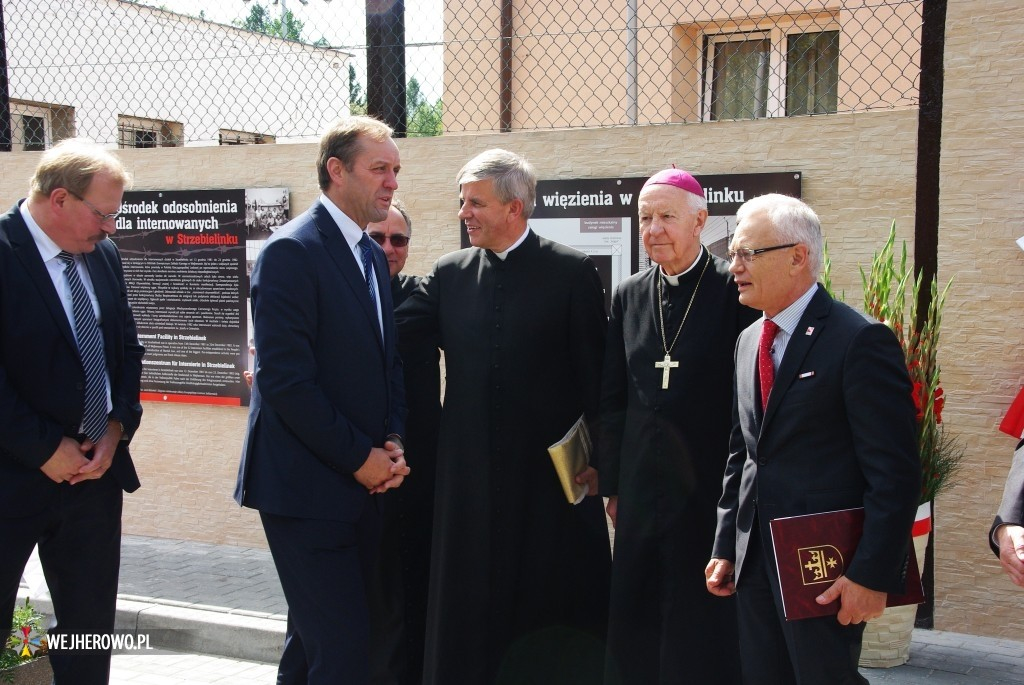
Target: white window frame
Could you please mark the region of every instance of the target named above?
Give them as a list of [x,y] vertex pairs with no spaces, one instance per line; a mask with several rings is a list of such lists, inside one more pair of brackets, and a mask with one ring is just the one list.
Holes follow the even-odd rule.
[[[826,21],[807,19],[786,22],[780,21],[771,27],[742,30],[719,31],[706,33],[706,45],[704,57],[705,67],[702,102],[702,121],[712,121],[713,86],[715,46],[725,43],[758,40],[769,37],[769,44],[768,90],[764,118],[786,117],[786,85],[785,81],[789,36],[795,34],[827,32],[837,32],[842,41],[842,31],[837,21],[833,18]],[[750,117],[745,119],[754,119],[763,117]]]
[[12,151],[25,151],[25,137],[23,117],[28,116],[44,119],[44,149],[49,149],[53,143],[52,132],[53,128],[52,115],[52,107],[13,100],[10,103],[12,131]]
[[[779,59],[778,42],[778,29],[765,30],[741,31],[728,33],[724,32],[708,36],[706,58],[704,98],[703,109],[707,121],[715,120],[711,115],[714,96],[713,90],[714,82],[714,60],[717,46],[737,42],[758,41],[769,38],[769,61],[767,77],[768,85],[764,117],[774,117],[779,108],[778,93],[780,86],[778,72]],[[743,119],[752,119],[763,118],[758,116],[750,116]]]

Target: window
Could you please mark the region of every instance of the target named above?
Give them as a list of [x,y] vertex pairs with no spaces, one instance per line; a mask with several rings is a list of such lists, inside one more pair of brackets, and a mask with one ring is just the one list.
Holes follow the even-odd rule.
[[712,120],[761,118],[766,116],[770,71],[770,39],[765,37],[742,39],[731,38],[713,43],[711,116]]
[[47,130],[47,118],[39,116],[22,115],[20,118],[21,137],[23,142],[23,150],[28,151],[44,151],[47,147],[47,142],[49,138]]
[[786,111],[787,116],[807,114],[833,113],[837,111],[838,89],[838,63],[839,59],[838,30],[814,33],[795,34],[788,36],[786,84],[787,88]]
[[711,120],[742,119],[829,113],[837,112],[838,91],[839,31],[802,31],[795,25],[789,31],[779,28],[763,31],[708,36],[706,44],[705,109]]
[[219,134],[219,145],[272,144],[276,142],[274,136],[235,130],[224,129],[220,129]]
[[118,136],[120,148],[138,148],[177,147],[183,145],[183,127],[181,123],[119,115],[118,120]]
[[11,100],[10,105],[12,133],[12,151],[44,151],[60,140],[74,135],[74,108],[58,105]]

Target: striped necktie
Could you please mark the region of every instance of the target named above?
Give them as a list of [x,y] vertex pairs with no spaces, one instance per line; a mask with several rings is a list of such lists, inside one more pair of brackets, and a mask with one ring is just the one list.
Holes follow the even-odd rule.
[[364,274],[370,297],[374,310],[376,310],[377,300],[372,268],[373,264],[372,253],[371,240],[368,235],[364,232],[358,243],[361,250],[362,261]]
[[63,250],[56,256],[64,263],[64,271],[71,290],[75,330],[80,356],[86,377],[85,404],[82,423],[83,433],[95,443],[105,434],[107,428],[106,373],[102,338],[90,299],[78,272],[73,255]]

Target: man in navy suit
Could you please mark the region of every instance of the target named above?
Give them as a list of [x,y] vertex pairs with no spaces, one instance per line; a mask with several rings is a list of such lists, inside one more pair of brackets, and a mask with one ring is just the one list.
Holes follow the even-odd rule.
[[322,194],[310,209],[277,231],[262,249],[250,279],[256,355],[249,421],[234,497],[241,505],[258,509],[289,607],[286,641],[277,683],[356,684],[369,681],[369,626],[366,591],[380,528],[378,501],[372,495],[400,485],[408,470],[401,449],[405,409],[400,360],[396,354],[389,272],[383,250],[364,234],[366,225],[386,218],[400,169],[399,152],[388,126],[367,117],[350,117],[337,122],[322,138],[316,167]]
[[[119,567],[122,497],[140,486],[127,446],[143,414],[139,399],[143,347],[139,345],[117,248],[106,238],[113,233],[129,175],[117,158],[89,141],[74,139],[62,142],[43,155],[33,177],[30,196],[0,218],[0,498],[0,625],[9,626],[22,571],[36,543],[58,623],[50,632],[51,644],[72,643],[76,635],[108,634],[113,632]],[[93,685],[109,682],[110,650],[53,648],[50,659],[56,684]]]
[[[864,621],[881,615],[889,592],[903,591],[910,535],[922,486],[911,387],[900,345],[889,328],[832,299],[816,282],[822,263],[822,240],[818,216],[798,199],[773,194],[755,198],[740,207],[730,251],[731,266],[741,303],[764,312],[764,317],[742,332],[736,344],[732,435],[711,560],[706,569],[708,590],[723,597],[736,593],[744,682],[758,684],[867,683],[857,671]],[[864,535],[844,574],[818,597],[819,604],[840,601],[839,616],[785,621],[769,527],[771,519],[852,508],[865,508]]]

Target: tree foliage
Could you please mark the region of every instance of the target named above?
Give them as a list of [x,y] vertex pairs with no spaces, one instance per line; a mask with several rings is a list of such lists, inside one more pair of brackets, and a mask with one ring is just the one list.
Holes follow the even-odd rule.
[[270,10],[257,2],[251,6],[249,15],[243,19],[232,21],[234,25],[247,30],[290,40],[303,42],[302,33],[304,26],[304,22],[298,20],[290,10],[286,10],[281,18],[272,17]]
[[424,137],[440,135],[443,131],[442,120],[442,103],[439,98],[434,104],[428,102],[417,79],[413,76],[408,82],[406,92],[408,117],[407,126],[407,136],[412,137]]
[[355,67],[350,63],[348,67],[349,93],[349,102],[351,114],[366,114],[366,98],[363,92],[363,88],[357,77]]

